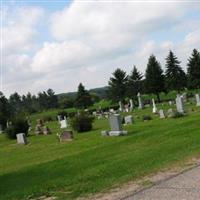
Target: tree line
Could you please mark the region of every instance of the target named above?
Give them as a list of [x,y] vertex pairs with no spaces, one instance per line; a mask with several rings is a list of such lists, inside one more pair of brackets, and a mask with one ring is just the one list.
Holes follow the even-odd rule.
[[166,68],[164,72],[161,66],[155,55],[151,55],[148,60],[146,70],[144,75],[138,71],[135,65],[129,76],[126,72],[119,68],[115,70],[110,79],[108,84],[109,86],[109,97],[114,101],[118,101],[123,100],[127,97],[132,98],[136,96],[138,92],[150,94],[155,94],[160,102],[160,93],[163,92],[167,93],[172,90],[176,90],[179,94],[181,90],[186,88],[191,89],[196,89],[200,88],[200,52],[196,49],[194,49],[191,55],[188,60],[187,67],[187,72],[185,73],[180,64],[181,63],[176,56],[171,50],[165,59],[166,61],[165,66]]
[[[179,92],[185,88],[192,89],[196,89],[200,88],[200,53],[195,48],[188,60],[186,74],[180,65],[180,61],[171,50],[166,58],[165,71],[163,71],[160,64],[153,54],[149,57],[145,73],[144,75],[138,71],[135,65],[129,76],[126,72],[119,68],[115,70],[109,80],[106,98],[111,99],[115,102],[126,99],[126,97],[135,99],[138,92],[156,94],[159,102],[160,100],[159,92],[166,92],[173,90]],[[101,100],[99,96],[86,90],[81,82],[78,87],[78,90],[74,98],[67,96],[62,96],[56,95],[52,89],[48,89],[47,91],[40,92],[36,95],[32,95],[30,92],[21,96],[16,92],[7,99],[0,91],[0,124],[5,126],[7,119],[17,115],[38,112],[54,108],[58,108],[62,109],[74,107],[84,109]]]

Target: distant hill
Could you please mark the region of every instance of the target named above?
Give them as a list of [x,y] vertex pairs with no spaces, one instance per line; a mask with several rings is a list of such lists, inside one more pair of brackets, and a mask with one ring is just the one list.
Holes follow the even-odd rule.
[[[104,86],[106,87],[103,87],[91,89],[89,91],[90,94],[96,94],[99,98],[104,99],[102,98],[106,98],[108,89],[108,86]],[[76,93],[78,92],[67,92],[69,93],[65,93],[57,94],[58,98],[61,97],[65,96],[70,98],[74,98],[76,97]]]

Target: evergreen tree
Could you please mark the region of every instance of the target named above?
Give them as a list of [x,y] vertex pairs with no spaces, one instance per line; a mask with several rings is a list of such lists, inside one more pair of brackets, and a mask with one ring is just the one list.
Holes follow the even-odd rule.
[[194,49],[191,56],[188,60],[188,65],[187,63],[188,68],[187,71],[188,83],[188,87],[191,89],[195,89],[200,88],[200,52],[199,52],[195,49]]
[[47,91],[49,106],[49,108],[57,108],[58,106],[58,102],[57,95],[55,95],[55,93],[52,89],[48,89]]
[[10,95],[9,99],[9,103],[11,107],[11,111],[13,115],[14,115],[20,112],[22,108],[22,100],[20,95],[16,92],[15,93]]
[[114,76],[112,77],[111,77],[108,84],[109,84],[109,94],[110,98],[114,101],[119,101],[124,99],[125,98],[127,85],[128,78],[125,71],[122,70],[118,68],[119,69],[116,69],[112,75]]
[[157,95],[158,102],[159,100],[160,102],[160,98],[159,93],[163,91],[165,91],[165,83],[163,71],[159,63],[154,55],[151,55],[148,61],[147,67],[145,75],[145,84],[146,92],[148,93],[152,93]]
[[7,99],[3,94],[4,93],[0,92],[0,123],[3,129],[7,127],[6,126],[7,121],[11,116],[11,108]]
[[78,87],[77,98],[76,96],[75,105],[78,108],[82,108],[82,109],[86,108],[91,105],[92,105],[92,101],[91,96],[87,90],[85,90],[85,88],[82,84],[81,82]]
[[131,98],[131,97],[135,97],[138,93],[139,92],[141,92],[142,88],[142,80],[141,82],[143,75],[137,70],[136,66],[134,66],[132,71],[130,75],[131,76],[128,76],[127,92],[127,96]]
[[178,92],[185,87],[187,82],[186,77],[186,75],[182,68],[180,66],[180,62],[177,57],[176,57],[172,51],[170,51],[169,54],[166,59],[166,86],[168,91],[171,90],[177,90]]

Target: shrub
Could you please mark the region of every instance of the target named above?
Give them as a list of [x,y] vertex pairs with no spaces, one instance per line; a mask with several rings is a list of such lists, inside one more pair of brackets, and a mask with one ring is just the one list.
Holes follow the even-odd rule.
[[172,117],[175,118],[179,118],[184,116],[184,114],[177,112],[176,111]]
[[7,137],[11,139],[16,139],[16,134],[21,133],[25,133],[26,137],[28,134],[29,125],[27,121],[28,120],[26,120],[22,118],[15,118],[17,119],[13,119],[11,122],[11,125],[5,130]]
[[143,121],[147,121],[152,120],[152,117],[149,115],[144,115],[143,117]]
[[78,115],[76,115],[76,116],[72,118],[71,123],[72,128],[78,132],[82,132],[89,131],[92,129],[92,124],[94,120],[94,119],[95,118],[90,115],[84,112],[82,112]]

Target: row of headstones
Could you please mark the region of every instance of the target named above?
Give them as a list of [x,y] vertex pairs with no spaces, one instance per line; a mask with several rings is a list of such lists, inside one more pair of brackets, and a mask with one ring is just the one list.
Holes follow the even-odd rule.
[[[186,93],[181,94],[183,95],[177,95],[177,97],[175,101],[176,101],[177,112],[183,113],[184,112],[183,103],[187,101]],[[133,100],[131,99],[130,98],[130,102],[129,106],[127,103],[124,107],[121,101],[119,101],[119,111],[124,112],[122,111],[128,112],[132,111],[134,106],[133,104]],[[139,104],[138,108],[143,110],[144,106],[141,95],[139,92],[137,96],[138,98],[138,106]],[[153,100],[152,98],[153,109],[152,113],[157,113],[157,108],[155,102],[154,98]],[[196,101],[196,105],[199,106],[200,106],[200,95],[198,94],[195,95]],[[169,104],[172,105],[172,101],[170,101]]]

